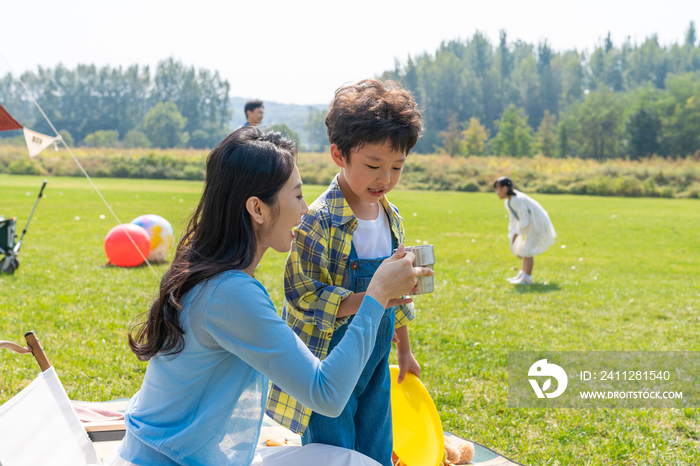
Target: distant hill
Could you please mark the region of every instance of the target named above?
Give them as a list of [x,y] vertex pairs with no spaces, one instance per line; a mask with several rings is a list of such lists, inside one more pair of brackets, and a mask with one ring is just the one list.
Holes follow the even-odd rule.
[[[308,117],[310,108],[317,110],[327,109],[328,104],[301,105],[297,104],[285,104],[269,101],[263,101],[264,107],[264,111],[263,126],[270,126],[276,124],[285,124],[298,133],[302,141],[302,144],[308,144],[308,136],[304,128],[304,123]],[[230,126],[233,130],[245,122],[244,107],[246,102],[254,98],[232,97],[229,99],[233,115]]]

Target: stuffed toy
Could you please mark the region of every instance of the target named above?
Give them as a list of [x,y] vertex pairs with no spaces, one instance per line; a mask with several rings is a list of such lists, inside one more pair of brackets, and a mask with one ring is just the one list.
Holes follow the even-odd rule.
[[[472,443],[457,437],[449,436],[451,437],[445,436],[445,449],[442,462],[442,466],[447,466],[467,464],[473,459],[475,453],[474,446]],[[392,452],[392,461],[395,466],[406,466],[394,452]]]
[[467,464],[473,459],[475,452],[474,446],[472,443],[457,437],[451,436],[445,436],[445,456],[448,461],[453,464]]
[[271,438],[266,440],[266,446],[270,447],[279,446],[285,446],[290,445],[289,441],[285,439],[281,438]]

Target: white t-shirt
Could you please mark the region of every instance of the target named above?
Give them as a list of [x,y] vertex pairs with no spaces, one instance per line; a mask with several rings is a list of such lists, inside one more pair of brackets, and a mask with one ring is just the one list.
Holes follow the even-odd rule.
[[392,247],[392,237],[388,217],[382,206],[380,204],[378,217],[374,220],[362,220],[358,218],[358,226],[353,234],[352,241],[359,259],[376,259],[390,256],[393,252]]

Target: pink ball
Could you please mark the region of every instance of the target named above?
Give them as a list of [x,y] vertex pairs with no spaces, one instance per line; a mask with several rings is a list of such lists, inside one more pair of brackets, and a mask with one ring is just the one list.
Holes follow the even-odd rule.
[[[134,224],[127,223],[118,225],[111,229],[108,233],[105,239],[104,248],[107,256],[112,264],[122,267],[131,267],[139,265],[144,262],[144,258],[149,255],[151,247],[151,241],[149,233],[143,228]],[[133,241],[130,240],[129,235]]]

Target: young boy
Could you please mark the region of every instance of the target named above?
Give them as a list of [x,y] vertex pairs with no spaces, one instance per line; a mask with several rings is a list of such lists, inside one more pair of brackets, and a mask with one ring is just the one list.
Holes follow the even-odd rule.
[[[309,208],[295,234],[285,271],[285,301],[282,316],[316,356],[322,361],[342,338],[349,322],[357,311],[370,281],[379,264],[405,241],[404,227],[397,208],[388,202],[386,195],[399,181],[407,155],[416,143],[422,129],[421,115],[410,93],[397,84],[370,79],[338,89],[325,120],[332,159],[341,170],[327,190]],[[411,353],[407,324],[416,317],[411,299],[395,299],[390,302],[377,334],[375,347],[349,402],[338,418],[329,418],[312,412],[274,385],[270,392],[266,411],[269,416],[302,436],[302,444],[323,443],[359,451],[386,466],[391,466],[392,432],[388,358],[394,336],[398,339],[397,350],[401,382],[408,371],[420,376],[420,367]]]

